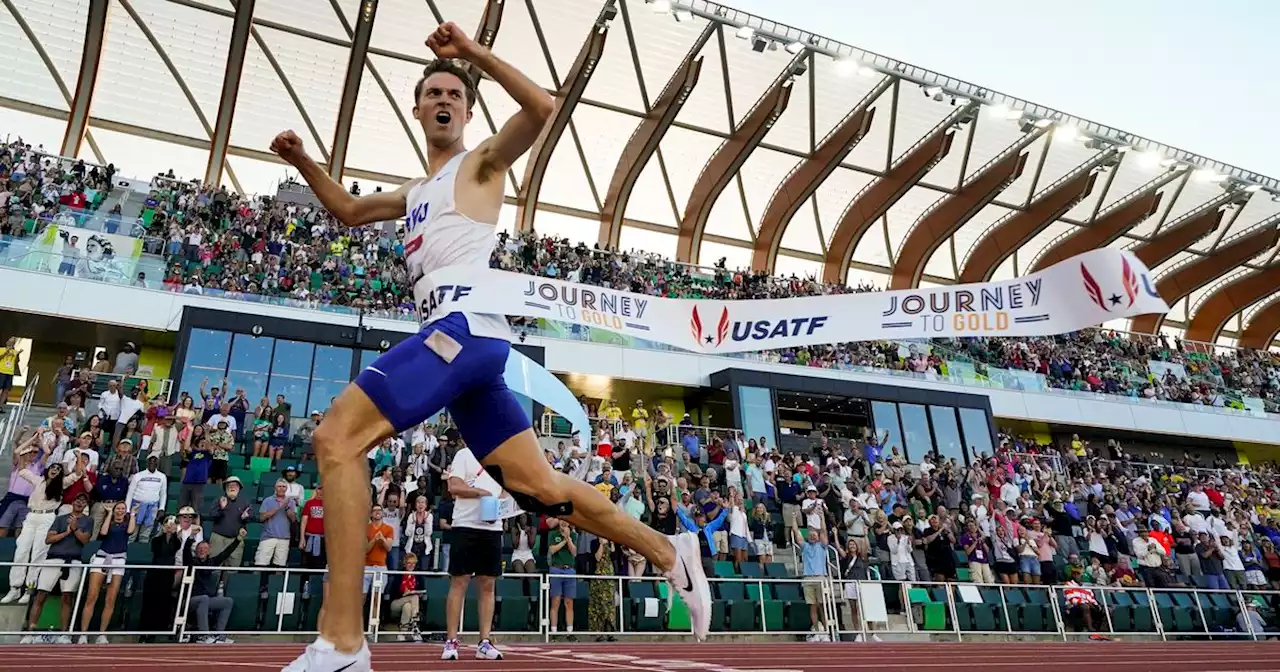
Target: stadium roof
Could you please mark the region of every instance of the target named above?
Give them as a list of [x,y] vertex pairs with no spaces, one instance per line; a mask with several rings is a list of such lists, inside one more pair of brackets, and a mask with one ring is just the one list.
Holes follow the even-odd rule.
[[[412,88],[430,54],[422,42],[437,20],[456,21],[557,96],[557,114],[540,142],[508,175],[504,225],[650,251],[708,265],[725,256],[731,265],[896,287],[1008,278],[1102,245],[1134,249],[1160,276],[1161,290],[1175,307],[1163,323],[1138,320],[1134,328],[1185,327],[1200,340],[1244,333],[1252,346],[1267,344],[1280,326],[1274,281],[1280,181],[713,3],[623,0],[6,0],[0,18],[6,86],[0,97],[0,128],[63,153],[120,165],[128,175],[170,170],[248,192],[270,192],[286,171],[265,148],[276,132],[291,127],[346,180],[392,185],[425,171],[424,153],[409,111]],[[493,132],[516,106],[495,83],[486,80],[468,136],[471,143]]]

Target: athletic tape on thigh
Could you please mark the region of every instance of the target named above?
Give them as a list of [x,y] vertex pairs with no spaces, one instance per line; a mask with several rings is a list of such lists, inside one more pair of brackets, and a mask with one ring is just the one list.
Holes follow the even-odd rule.
[[530,359],[513,347],[508,357],[503,379],[511,390],[546,406],[568,420],[574,431],[580,434],[582,445],[587,446],[591,445],[590,425],[581,404],[570,390],[557,378],[543,367]]

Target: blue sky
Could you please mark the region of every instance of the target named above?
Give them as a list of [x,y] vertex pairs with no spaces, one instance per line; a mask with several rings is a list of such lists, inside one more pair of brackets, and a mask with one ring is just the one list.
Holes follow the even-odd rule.
[[1117,128],[1249,170],[1280,178],[1280,142],[1271,124],[1280,112],[1280,0],[1075,0],[1072,4],[1005,0],[948,1],[936,0],[867,1],[863,0],[727,0],[730,6]]

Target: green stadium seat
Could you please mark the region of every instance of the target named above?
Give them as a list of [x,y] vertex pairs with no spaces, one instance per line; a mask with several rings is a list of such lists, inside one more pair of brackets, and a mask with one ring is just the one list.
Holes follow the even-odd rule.
[[430,631],[443,631],[446,627],[446,601],[449,589],[449,579],[433,577],[424,580],[424,595],[425,603],[421,611],[424,629]]
[[772,562],[765,565],[765,576],[769,578],[794,578],[787,569],[785,564],[780,562]]
[[759,602],[750,600],[741,599],[729,602],[728,611],[728,629],[737,632],[757,631],[757,617],[759,613]]
[[759,578],[763,576],[763,571],[761,565],[757,562],[749,562],[741,564],[740,568],[740,572],[743,577],[752,578]]
[[733,562],[729,561],[715,561],[713,567],[713,572],[712,576],[718,578],[736,578],[738,575],[734,567]]
[[710,629],[714,632],[722,632],[726,629],[727,621],[727,602],[723,600],[713,600],[712,605],[712,613],[710,623]]

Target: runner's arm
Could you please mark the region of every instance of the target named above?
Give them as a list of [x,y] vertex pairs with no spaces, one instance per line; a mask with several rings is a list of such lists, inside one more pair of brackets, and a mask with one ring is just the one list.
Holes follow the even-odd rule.
[[494,55],[491,50],[481,47],[469,60],[495,80],[521,107],[520,111],[510,118],[497,133],[480,144],[475,151],[481,157],[478,169],[482,181],[486,181],[489,176],[503,173],[522,155],[529,150],[552,115],[554,108],[554,101],[548,93],[513,66]]
[[375,222],[398,219],[404,216],[406,211],[406,197],[408,190],[415,182],[410,180],[393,192],[378,192],[359,197],[352,195],[307,154],[299,137],[291,131],[286,131],[276,136],[271,145],[271,150],[298,169],[304,179],[324,206],[345,226],[356,227]]

